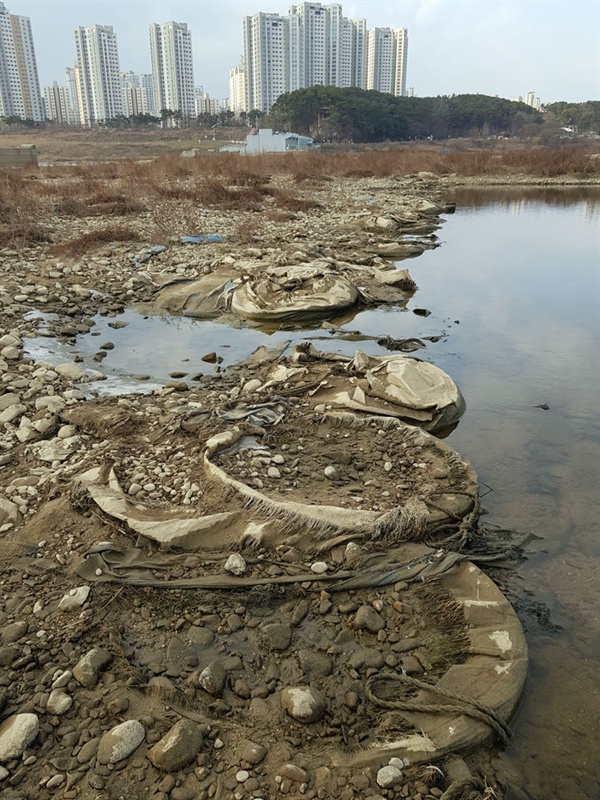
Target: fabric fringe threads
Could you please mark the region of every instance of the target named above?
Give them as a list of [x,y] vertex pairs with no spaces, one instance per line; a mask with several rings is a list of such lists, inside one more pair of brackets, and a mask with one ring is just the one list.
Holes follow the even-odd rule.
[[411,498],[402,506],[396,507],[387,512],[376,521],[373,534],[374,538],[382,538],[395,543],[411,541],[415,542],[422,541],[428,532],[429,511],[426,504],[416,498]]

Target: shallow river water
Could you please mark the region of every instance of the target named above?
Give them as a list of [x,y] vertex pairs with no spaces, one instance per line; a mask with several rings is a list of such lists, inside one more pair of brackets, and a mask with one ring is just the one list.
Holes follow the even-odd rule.
[[[77,347],[88,363],[99,344],[109,339],[115,344],[101,366],[119,389],[142,387],[126,377],[143,372],[162,382],[173,372],[206,373],[214,369],[200,360],[203,354],[216,350],[226,366],[246,356],[259,345],[311,339],[322,349],[353,353],[356,348],[382,354],[375,338],[441,337],[416,354],[439,365],[457,381],[467,399],[467,412],[447,442],[471,461],[481,478],[487,524],[533,532],[540,538],[529,546],[528,559],[505,583],[519,608],[529,643],[531,664],[525,695],[513,722],[514,740],[500,758],[523,777],[521,784],[534,800],[573,800],[600,797],[598,773],[600,654],[599,529],[600,507],[599,244],[600,190],[458,191],[458,208],[439,231],[442,246],[400,266],[408,267],[419,288],[406,309],[366,310],[350,320],[338,320],[341,331],[317,327],[300,331],[235,331],[217,323],[141,316],[129,311],[119,318],[130,325],[117,331],[107,327],[108,319],[98,317],[93,336],[82,337]],[[30,348],[38,356],[48,357],[39,339]],[[412,313],[418,308],[432,312],[426,317]]]

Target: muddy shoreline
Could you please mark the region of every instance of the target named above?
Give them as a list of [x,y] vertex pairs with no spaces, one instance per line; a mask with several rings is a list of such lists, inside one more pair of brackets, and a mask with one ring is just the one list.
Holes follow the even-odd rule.
[[[50,243],[0,250],[1,289],[0,512],[2,720],[19,717],[23,728],[15,733],[0,765],[0,785],[6,798],[150,797],[156,800],[270,797],[278,793],[307,798],[437,798],[454,783],[477,792],[485,776],[500,794],[510,779],[485,766],[485,754],[463,760],[440,757],[438,770],[380,755],[363,761],[321,759],[324,741],[349,754],[370,745],[371,730],[387,731],[386,741],[410,736],[421,726],[392,711],[376,713],[365,701],[366,681],[389,670],[436,680],[465,658],[465,616],[454,617],[437,631],[425,612],[454,597],[418,598],[408,581],[397,580],[386,589],[364,588],[333,593],[315,585],[319,572],[337,574],[386,549],[359,539],[354,552],[345,540],[330,547],[302,536],[302,526],[241,542],[233,520],[224,520],[200,549],[164,548],[96,506],[76,481],[86,471],[113,469],[130,503],[151,512],[247,513],[230,492],[207,481],[202,462],[207,440],[228,427],[216,413],[235,407],[256,374],[256,365],[235,366],[193,379],[214,354],[201,352],[189,372],[148,393],[89,400],[87,391],[102,385],[101,361],[112,342],[98,342],[96,375],[74,363],[58,366],[27,358],[23,348],[41,333],[68,344],[92,330],[97,313],[117,324],[124,309],[153,303],[161,286],[174,279],[191,281],[231,270],[244,275],[259,275],[268,267],[318,263],[351,264],[367,269],[389,267],[388,252],[408,270],[414,253],[403,259],[402,247],[417,240],[433,244],[451,193],[458,187],[590,185],[577,180],[534,181],[525,177],[449,179],[426,173],[401,179],[336,179],[293,190],[299,198],[319,205],[283,215],[266,205],[260,214],[204,208],[191,219],[185,209],[170,208],[161,250],[156,252],[156,232],[151,210],[136,219],[140,242],[110,242],[74,258],[54,254]],[[238,592],[154,588],[81,580],[83,556],[100,543],[149,559],[132,565],[156,580],[180,580],[199,575],[235,575],[229,556],[242,556],[244,574],[262,580],[253,590]],[[59,244],[106,225],[105,218],[68,219],[51,209],[41,223]],[[262,468],[273,483],[299,440],[288,430]],[[180,237],[198,232],[219,235],[223,242],[182,243]],[[310,404],[305,389],[287,398],[300,411]],[[370,476],[369,503],[381,485],[380,473]],[[292,689],[303,688],[302,712],[295,710]],[[295,574],[305,578],[290,588],[279,579]],[[277,177],[277,187],[288,191],[287,178]],[[237,474],[254,468],[241,459]],[[384,469],[392,457],[382,448]],[[243,524],[267,524],[260,516]],[[310,474],[324,470],[320,460]]]

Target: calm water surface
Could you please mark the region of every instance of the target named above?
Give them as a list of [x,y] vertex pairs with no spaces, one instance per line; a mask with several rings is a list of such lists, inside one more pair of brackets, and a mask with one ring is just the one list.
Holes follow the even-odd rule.
[[[383,352],[372,338],[388,334],[395,338],[441,336],[417,354],[445,369],[459,384],[467,400],[467,412],[448,442],[471,461],[490,491],[486,496],[487,522],[540,535],[523,566],[506,581],[511,596],[519,601],[530,647],[531,668],[525,696],[513,723],[514,739],[501,759],[522,776],[522,784],[535,800],[574,800],[599,797],[598,744],[600,740],[599,687],[599,536],[600,500],[599,395],[599,242],[600,190],[581,190],[457,193],[458,213],[449,217],[439,233],[443,246],[405,263],[420,288],[405,310],[381,309],[363,312],[341,324],[344,332],[361,331],[349,341],[322,328],[290,332],[234,331],[217,323],[140,317],[130,311],[121,317],[131,325],[116,332],[100,317],[96,330],[101,338],[86,336],[78,345],[88,359],[107,338],[116,343],[101,367],[116,377],[145,372],[162,381],[174,370],[209,372],[200,355],[215,349],[229,364],[247,355],[259,345],[311,338],[318,347],[352,354],[357,346],[370,353]],[[535,603],[543,604],[551,619],[537,620]],[[413,308],[426,308],[432,313],[426,318],[413,314]]]

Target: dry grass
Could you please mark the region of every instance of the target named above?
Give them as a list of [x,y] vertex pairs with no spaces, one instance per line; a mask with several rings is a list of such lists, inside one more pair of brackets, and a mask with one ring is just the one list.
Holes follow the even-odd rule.
[[[153,159],[141,160],[130,158],[92,163],[81,163],[0,171],[0,246],[20,247],[50,241],[50,230],[60,238],[61,220],[71,222],[71,235],[78,219],[98,218],[131,220],[131,227],[110,226],[56,245],[61,254],[76,256],[105,242],[139,239],[139,232],[158,242],[171,236],[196,230],[202,223],[203,208],[254,214],[262,211],[271,221],[283,221],[320,208],[313,191],[325,189],[333,179],[381,178],[392,179],[427,171],[440,176],[513,176],[519,174],[544,179],[565,177],[594,178],[600,174],[600,159],[589,157],[597,149],[594,143],[556,147],[523,147],[511,142],[484,142],[478,147],[460,141],[443,147],[431,144],[397,144],[371,150],[273,154],[245,157],[235,153],[212,153],[185,159],[172,152]],[[238,230],[239,241],[255,241],[257,228],[252,222]],[[80,134],[87,143],[85,131]]]
[[78,257],[102,245],[135,241],[140,241],[140,236],[133,228],[116,226],[109,226],[77,237],[63,243],[54,245],[51,249],[54,254],[63,257]]

